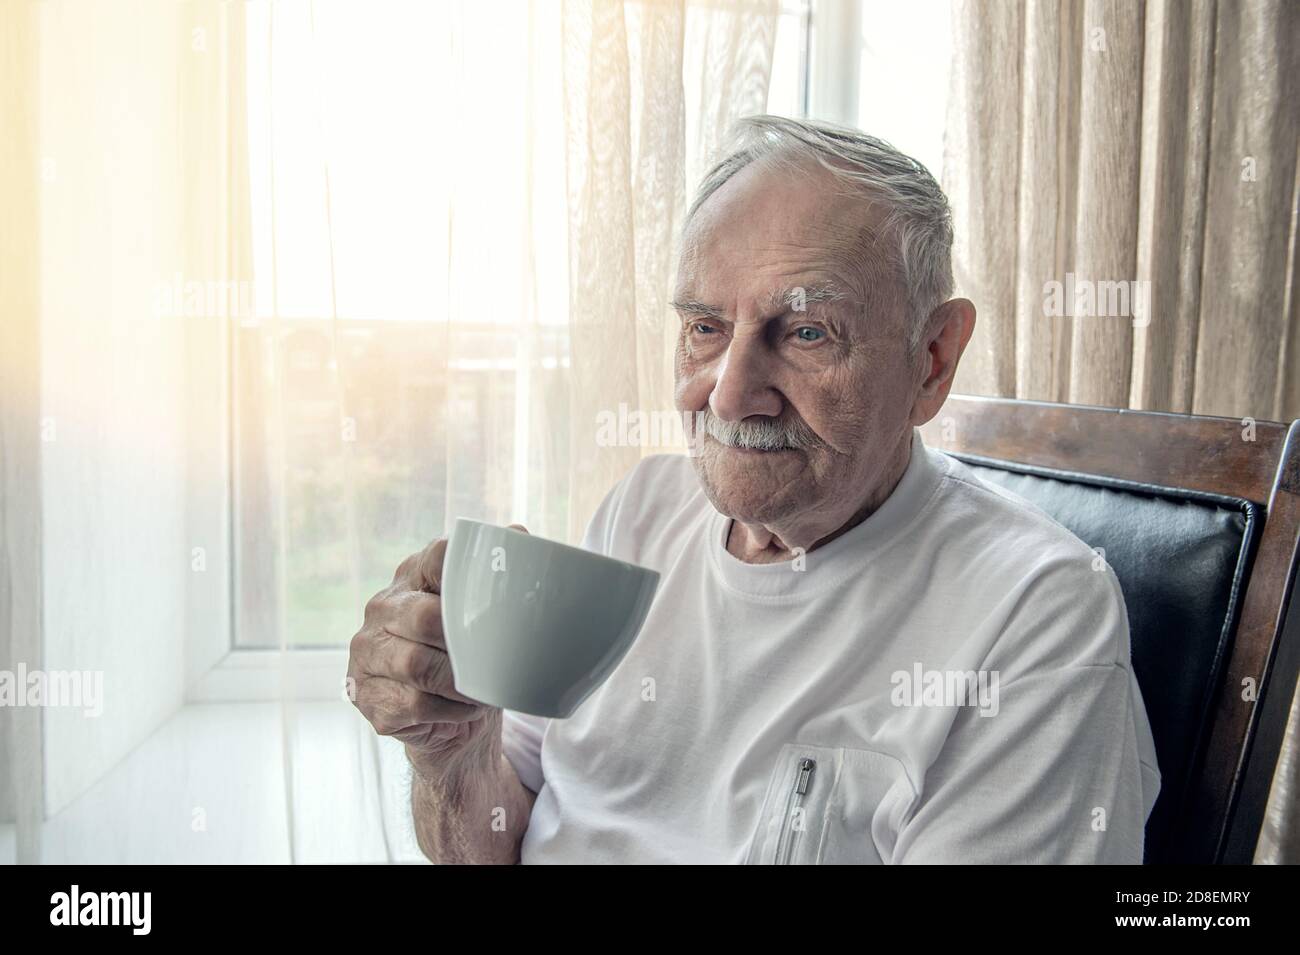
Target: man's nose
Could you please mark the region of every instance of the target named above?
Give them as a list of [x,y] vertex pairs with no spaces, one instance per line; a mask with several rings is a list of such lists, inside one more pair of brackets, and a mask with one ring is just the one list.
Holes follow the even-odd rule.
[[781,415],[782,399],[772,383],[770,358],[761,334],[734,335],[718,369],[717,377],[709,399],[710,410],[722,420],[739,421],[754,415],[774,417]]

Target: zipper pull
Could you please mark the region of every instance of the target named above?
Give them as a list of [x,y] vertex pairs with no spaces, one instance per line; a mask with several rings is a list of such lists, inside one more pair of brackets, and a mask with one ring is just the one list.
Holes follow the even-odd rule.
[[794,792],[798,795],[805,795],[809,785],[811,777],[815,769],[816,763],[813,759],[806,757],[801,759]]

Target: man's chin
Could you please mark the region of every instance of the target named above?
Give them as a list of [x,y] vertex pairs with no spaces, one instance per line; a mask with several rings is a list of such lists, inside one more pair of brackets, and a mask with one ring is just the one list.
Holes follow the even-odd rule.
[[790,511],[789,504],[784,498],[792,488],[803,485],[799,475],[807,468],[807,460],[801,452],[792,450],[762,452],[746,449],[715,447],[694,459],[696,469],[706,494],[717,511],[728,517],[747,523],[767,523],[779,519]]
[[757,500],[753,498],[734,495],[717,497],[712,494],[707,494],[715,510],[726,517],[743,524],[771,527],[782,525],[791,515],[792,509],[781,502],[770,500]]

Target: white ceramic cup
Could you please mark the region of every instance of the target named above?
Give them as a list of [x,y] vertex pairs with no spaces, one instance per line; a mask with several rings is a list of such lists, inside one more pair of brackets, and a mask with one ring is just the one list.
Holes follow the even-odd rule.
[[457,692],[482,703],[544,717],[567,718],[608,677],[632,645],[648,613],[660,577],[656,571],[507,528],[462,518],[456,521],[445,556],[442,579],[442,613],[445,639]]

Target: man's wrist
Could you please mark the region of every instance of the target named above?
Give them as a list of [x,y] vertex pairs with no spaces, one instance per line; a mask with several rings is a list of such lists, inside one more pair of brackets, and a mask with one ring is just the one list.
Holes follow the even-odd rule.
[[459,801],[471,784],[476,781],[482,782],[496,771],[503,757],[499,741],[485,739],[454,753],[432,753],[421,752],[407,743],[406,749],[407,757],[413,769],[415,779],[432,792],[439,793]]

